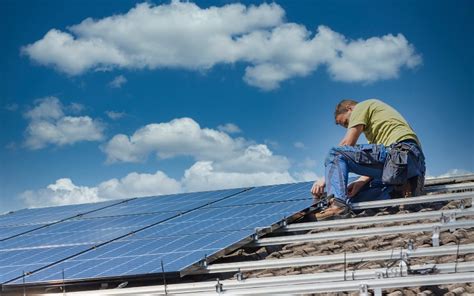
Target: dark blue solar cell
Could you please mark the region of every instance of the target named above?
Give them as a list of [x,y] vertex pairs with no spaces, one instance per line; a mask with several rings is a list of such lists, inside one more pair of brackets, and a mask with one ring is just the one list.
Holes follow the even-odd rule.
[[135,237],[147,237],[170,236],[225,231],[231,231],[247,229],[253,230],[258,227],[263,227],[271,225],[278,221],[290,216],[302,209],[311,206],[311,202],[304,200],[293,201],[271,204],[248,205],[224,208],[203,208],[160,224],[135,234]]
[[[180,272],[207,256],[211,256],[224,249],[231,250],[232,246],[249,240],[256,228],[268,227],[312,205],[312,198],[309,193],[311,182],[301,183],[259,187],[248,190],[236,189],[142,198],[134,199],[41,229],[4,242],[0,242],[0,252],[12,251],[4,262],[0,261],[0,270],[5,270],[5,266],[11,266],[13,259],[23,255],[28,258],[28,262],[20,261],[14,265],[15,275],[23,266],[41,266],[40,262],[46,263],[56,259],[53,250],[65,259],[73,247],[76,255],[52,266],[24,277],[25,282],[30,283],[61,280],[63,272],[66,280],[72,280],[147,274],[161,272],[161,259],[166,272]],[[35,254],[33,250],[39,246],[43,249]],[[7,281],[13,279],[10,275],[1,279]],[[64,247],[63,253],[53,247]],[[100,243],[106,243],[95,248],[90,247]],[[17,279],[15,283],[21,283],[24,279]]]
[[[166,272],[175,272],[183,269],[206,257],[213,255],[222,249],[242,240],[242,238],[252,235],[253,231],[239,231],[220,234],[192,235],[182,237],[153,239],[141,239],[133,241],[119,241],[110,244],[108,252],[104,253],[98,249],[88,252],[97,255],[92,257],[87,253],[66,261],[57,266],[54,266],[27,277],[26,282],[40,282],[61,279],[63,271],[66,279],[71,280],[117,276],[157,273],[161,272],[161,259]],[[121,253],[117,252],[124,242],[127,246],[127,251]],[[23,281],[18,279],[17,283]]]
[[6,241],[0,242],[0,250],[8,250],[24,248],[32,248],[65,245],[98,244],[111,240],[142,228],[165,220],[177,215],[177,213],[170,212],[168,213],[160,213],[137,216],[131,216],[111,217],[87,219],[73,219],[49,226],[21,236]]
[[36,224],[38,225],[32,225],[12,226],[8,226],[0,227],[0,241],[20,234],[36,229],[41,226],[43,225],[39,224]]
[[[92,245],[85,246],[77,246],[59,247],[43,248],[20,250],[4,251],[0,251],[0,284],[14,278],[19,277],[26,273],[34,271],[40,268],[59,261],[76,254],[79,252],[92,247]],[[22,280],[18,281],[22,283]]]
[[157,196],[140,198],[134,199],[122,204],[85,215],[85,217],[96,217],[117,216],[124,215],[143,214],[160,212],[179,211],[185,212],[186,211],[191,210],[233,195],[243,191],[243,189],[229,189],[227,190],[211,191]]
[[95,203],[83,204],[62,206],[43,208],[24,209],[7,214],[0,215],[0,226],[10,226],[29,225],[53,223],[65,219],[77,216],[78,215],[105,208],[109,206],[117,204],[124,200],[114,200],[112,201],[101,202]]
[[221,207],[241,205],[249,204],[270,203],[295,200],[312,200],[312,195],[309,193],[313,182],[305,182],[303,183],[287,184],[258,187],[240,194],[231,198],[220,201],[213,204],[212,207]]

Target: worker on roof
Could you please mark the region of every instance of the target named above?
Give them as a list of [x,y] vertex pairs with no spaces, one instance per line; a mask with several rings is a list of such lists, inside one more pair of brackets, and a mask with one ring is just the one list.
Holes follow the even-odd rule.
[[[335,123],[348,129],[339,146],[331,149],[325,161],[325,179],[318,180],[313,185],[311,192],[316,198],[322,197],[326,188],[330,203],[329,207],[316,214],[316,219],[321,220],[332,218],[338,216],[348,216],[352,202],[387,199],[396,192],[400,193],[400,187],[404,196],[415,196],[421,194],[424,184],[425,166],[424,157],[418,137],[402,115],[389,105],[377,99],[371,99],[359,102],[350,99],[341,101],[336,107],[335,114]],[[355,145],[362,131],[370,144]],[[360,175],[358,179],[348,185],[348,176],[350,172]]]

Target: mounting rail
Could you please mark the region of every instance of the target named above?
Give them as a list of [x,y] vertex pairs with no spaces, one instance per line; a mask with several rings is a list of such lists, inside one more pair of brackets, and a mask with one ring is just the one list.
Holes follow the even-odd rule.
[[[299,257],[294,258],[272,259],[257,261],[213,264],[209,265],[199,272],[195,273],[219,273],[245,271],[269,269],[274,268],[281,268],[316,265],[348,263],[353,262],[387,260],[399,258],[404,256],[413,257],[440,256],[457,254],[458,250],[458,245],[450,245],[446,246],[424,248],[420,248],[413,250],[397,248],[391,250],[362,252],[358,253],[345,253],[331,255]],[[459,254],[474,253],[474,244],[466,244],[464,245],[459,245]]]
[[423,219],[432,220],[438,220],[445,218],[452,220],[462,217],[473,216],[474,214],[474,209],[470,208],[468,209],[462,209],[446,210],[410,213],[402,214],[386,215],[366,217],[352,218],[335,220],[311,222],[297,223],[287,225],[278,230],[278,232],[292,232],[313,230],[317,229],[354,226],[376,224],[395,222],[400,222],[415,221]]

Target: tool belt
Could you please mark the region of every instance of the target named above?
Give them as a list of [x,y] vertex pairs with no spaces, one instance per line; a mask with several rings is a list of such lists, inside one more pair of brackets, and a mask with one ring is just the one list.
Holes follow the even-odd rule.
[[414,163],[418,163],[420,158],[423,156],[418,147],[413,145],[407,144],[410,142],[400,142],[392,144],[388,148],[388,153],[385,160],[384,165],[382,176],[382,182],[385,184],[398,186],[406,184],[408,181],[408,164],[410,161]]

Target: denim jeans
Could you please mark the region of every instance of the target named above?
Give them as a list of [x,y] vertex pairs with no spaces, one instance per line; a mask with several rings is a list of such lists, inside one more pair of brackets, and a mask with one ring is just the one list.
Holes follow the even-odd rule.
[[[341,146],[332,148],[325,160],[325,171],[327,195],[332,195],[339,201],[349,205],[353,202],[367,201],[390,198],[390,193],[393,189],[393,186],[384,184],[381,182],[384,163],[390,148],[383,145],[371,144],[363,144],[354,146]],[[415,143],[408,143],[410,147],[418,152],[419,157],[415,157],[414,154],[410,154],[407,169],[408,170],[407,177],[410,178],[416,176],[424,175],[425,171],[424,158],[421,150]],[[367,183],[358,194],[352,198],[348,198],[347,191],[348,179],[349,171],[358,175],[368,176],[372,178],[371,182]]]

